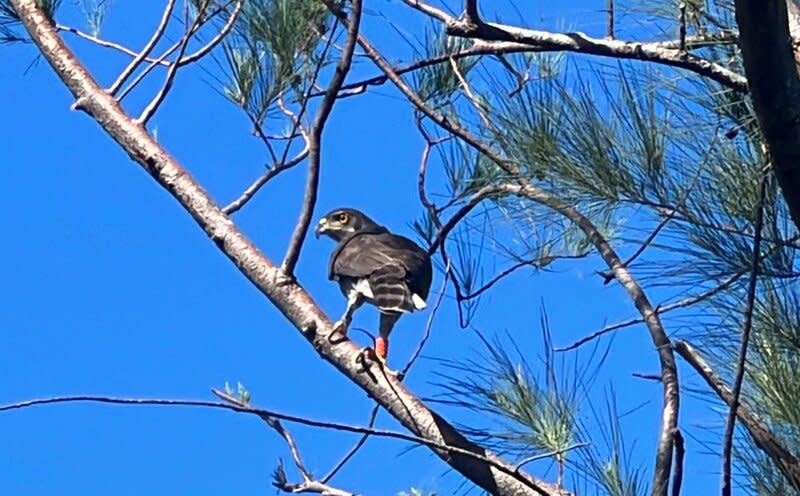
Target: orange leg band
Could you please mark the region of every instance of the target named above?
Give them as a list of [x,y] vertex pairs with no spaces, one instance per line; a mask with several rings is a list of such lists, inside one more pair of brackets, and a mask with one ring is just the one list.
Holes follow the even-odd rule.
[[388,340],[383,337],[377,337],[375,343],[375,352],[378,357],[385,360],[387,355],[388,349]]

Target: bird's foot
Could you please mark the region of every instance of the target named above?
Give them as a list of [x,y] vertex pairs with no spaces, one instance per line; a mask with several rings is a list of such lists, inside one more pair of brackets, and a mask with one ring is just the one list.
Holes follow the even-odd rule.
[[355,359],[356,363],[360,365],[362,372],[369,372],[369,363],[372,362],[377,364],[384,374],[394,377],[401,380],[403,376],[401,372],[390,369],[387,364],[386,357],[380,354],[380,348],[376,346],[377,350],[369,347],[365,347],[360,350]]
[[334,323],[328,336],[329,341],[335,344],[344,341],[347,337],[347,333],[349,325],[349,321],[342,319]]

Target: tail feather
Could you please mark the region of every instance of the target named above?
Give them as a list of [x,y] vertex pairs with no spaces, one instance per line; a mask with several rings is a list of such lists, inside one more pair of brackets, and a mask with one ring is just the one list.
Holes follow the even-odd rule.
[[372,299],[378,308],[385,312],[397,312],[404,313],[411,312],[419,308],[415,301],[414,297],[405,280],[405,271],[402,267],[394,266],[385,266],[371,274],[369,278],[369,284],[373,295]]

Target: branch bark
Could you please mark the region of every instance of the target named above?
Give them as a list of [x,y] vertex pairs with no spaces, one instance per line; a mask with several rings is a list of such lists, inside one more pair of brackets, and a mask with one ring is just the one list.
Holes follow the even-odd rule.
[[[124,112],[114,98],[102,89],[59,37],[52,24],[38,7],[36,0],[10,0],[24,26],[44,57],[80,104],[79,108],[89,115],[188,212],[209,237],[234,264],[284,315],[314,347],[318,353],[363,390],[416,436],[439,444],[457,447],[462,453],[431,446],[432,451],[453,468],[485,490],[496,495],[565,495],[569,494],[516,468],[493,453],[468,440],[441,416],[429,408],[400,382],[389,375],[365,373],[355,361],[361,349],[349,340],[332,342],[328,339],[334,325],[299,283],[290,279],[243,234],[186,170],[138,124]],[[463,451],[474,453],[479,457],[466,455]]]
[[790,32],[786,0],[735,0],[736,18],[740,33],[739,43],[741,47],[745,70],[759,124],[768,146],[774,169],[795,225],[800,229],[800,84]]

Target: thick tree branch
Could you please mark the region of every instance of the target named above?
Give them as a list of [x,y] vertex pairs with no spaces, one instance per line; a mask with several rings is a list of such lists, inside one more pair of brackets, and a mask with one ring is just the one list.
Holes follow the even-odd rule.
[[292,276],[297,262],[311,222],[317,198],[321,157],[322,139],[324,127],[336,101],[338,94],[351,67],[361,20],[362,0],[352,0],[345,44],[333,76],[327,88],[309,133],[309,154],[308,173],[304,199],[299,219],[293,232],[282,266],[283,273]]
[[793,46],[789,30],[786,0],[735,0],[736,18],[740,33],[740,45],[755,110],[762,132],[767,143],[775,172],[795,225],[800,229],[800,85]]
[[172,157],[100,87],[60,38],[50,22],[33,0],[10,0],[27,31],[48,62],[76,99],[82,102],[81,107],[139,164],[171,195],[179,202],[219,248],[250,281],[270,300],[313,346],[320,355],[361,388],[417,437],[422,438],[441,459],[485,490],[497,495],[528,495],[532,494],[561,495],[568,494],[523,472],[515,472],[514,466],[467,439],[443,418],[429,408],[400,382],[388,374],[365,374],[355,359],[362,350],[350,340],[332,342],[328,339],[334,325],[300,284],[286,277],[280,269],[252,244],[186,170]]
[[[741,423],[747,430],[755,443],[775,464],[783,474],[791,486],[800,492],[800,460],[786,448],[772,432],[766,424],[761,421],[745,402],[741,401],[736,411],[736,415]],[[686,360],[705,381],[723,402],[730,407],[733,402],[733,394],[724,382],[691,345],[684,341],[677,341],[674,346],[677,353]]]

